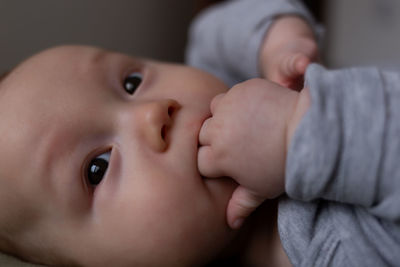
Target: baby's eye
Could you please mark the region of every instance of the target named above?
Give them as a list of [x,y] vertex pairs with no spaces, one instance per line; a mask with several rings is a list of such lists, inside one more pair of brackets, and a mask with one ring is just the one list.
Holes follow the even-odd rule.
[[87,179],[88,183],[92,186],[95,186],[99,184],[102,180],[107,170],[109,162],[111,151],[102,154],[98,156],[91,160],[88,166],[87,171]]
[[133,72],[135,73],[132,73],[128,76],[125,79],[123,85],[126,92],[132,95],[136,90],[138,88],[142,81],[142,74],[138,72]]

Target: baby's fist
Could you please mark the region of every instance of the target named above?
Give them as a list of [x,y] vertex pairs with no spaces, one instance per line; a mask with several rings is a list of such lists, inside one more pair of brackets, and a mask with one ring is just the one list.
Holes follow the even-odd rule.
[[298,93],[265,80],[259,79],[252,79],[235,86],[225,94],[216,96],[211,103],[211,109],[212,117],[206,120],[201,129],[199,137],[200,146],[198,156],[198,165],[201,175],[208,177],[218,177],[227,176],[232,178],[239,184],[228,205],[227,215],[229,226],[237,228],[236,222],[245,218],[259,205],[266,199],[276,197],[284,191],[283,173],[286,153],[285,149],[287,124],[295,105]]

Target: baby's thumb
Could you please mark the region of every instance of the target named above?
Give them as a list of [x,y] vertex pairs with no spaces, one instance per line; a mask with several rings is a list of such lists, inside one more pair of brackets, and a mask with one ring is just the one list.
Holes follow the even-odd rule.
[[298,74],[296,75],[304,75],[306,71],[307,67],[311,62],[310,58],[305,55],[298,55],[294,63],[294,72]]
[[248,189],[243,186],[239,185],[235,191],[234,191],[232,196],[228,204],[227,211],[227,218],[228,224],[232,229],[236,229],[240,228],[243,223],[245,218],[249,216],[259,205],[261,205],[266,198],[260,196],[253,191]]
[[304,75],[307,67],[310,63],[310,60],[305,54],[299,53],[296,54],[288,56],[282,65],[282,69],[281,70],[284,76],[289,79],[293,79],[301,75]]

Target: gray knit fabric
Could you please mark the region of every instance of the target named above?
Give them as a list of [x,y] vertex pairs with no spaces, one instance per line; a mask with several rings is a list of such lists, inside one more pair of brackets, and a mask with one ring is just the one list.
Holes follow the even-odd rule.
[[290,198],[282,198],[279,207],[279,230],[286,252],[295,266],[400,266],[400,77],[398,73],[384,72],[374,68],[357,68],[329,71],[318,65],[312,65],[307,69],[306,86],[310,89],[312,104],[296,131],[290,146],[286,166],[286,192]]

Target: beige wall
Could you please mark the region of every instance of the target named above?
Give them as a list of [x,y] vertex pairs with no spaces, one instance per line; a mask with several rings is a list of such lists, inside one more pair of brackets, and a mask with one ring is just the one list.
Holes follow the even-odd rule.
[[100,46],[128,53],[166,60],[179,61],[183,60],[183,51],[186,38],[187,26],[193,13],[193,0],[0,0],[0,72],[10,68],[26,57],[49,46],[70,43],[88,44]]
[[[194,4],[200,0],[0,0],[0,72],[10,68],[26,57],[47,47],[67,43],[75,43],[96,45],[124,52],[165,60],[182,61],[187,32],[187,26],[193,14]],[[326,38],[326,62],[329,66],[336,67],[373,63],[378,61],[393,62],[400,62],[400,0],[324,0],[325,4]]]
[[400,0],[327,0],[325,7],[327,33],[326,44],[326,58],[329,65],[335,67],[340,67],[353,65],[381,63],[400,66]]

